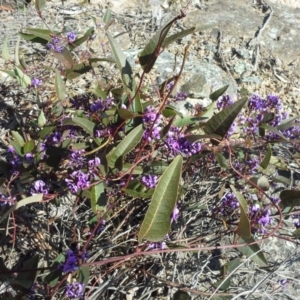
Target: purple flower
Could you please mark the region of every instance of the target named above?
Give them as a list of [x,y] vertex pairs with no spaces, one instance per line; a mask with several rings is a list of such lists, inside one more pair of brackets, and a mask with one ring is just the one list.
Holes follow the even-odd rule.
[[188,93],[184,92],[177,92],[174,97],[176,101],[183,101],[188,97]]
[[50,134],[48,138],[47,137],[47,141],[51,144],[56,144],[60,142],[62,136],[61,133],[57,132],[53,132],[55,133]]
[[180,212],[177,206],[177,204],[174,208],[171,219],[171,223],[176,220],[179,216],[179,212]]
[[89,169],[93,169],[99,166],[101,161],[100,162],[100,158],[99,157],[95,157],[94,159],[88,161],[88,163]]
[[71,284],[68,284],[66,287],[66,295],[71,299],[83,297],[84,293],[84,284],[78,283],[79,282],[75,282]]
[[148,188],[155,188],[158,180],[158,177],[154,175],[146,175],[141,178],[141,180],[142,184],[146,186]]
[[252,110],[260,110],[264,107],[263,103],[265,101],[258,95],[257,94],[253,94],[250,99],[248,105],[249,109]]
[[47,48],[56,52],[61,53],[63,50],[63,48],[60,44],[60,39],[57,37],[53,37],[51,41],[52,42],[49,42],[46,46]]
[[29,86],[36,88],[40,86],[41,86],[42,82],[43,81],[37,78],[33,78],[31,81],[31,85]]
[[7,198],[4,194],[0,193],[0,206],[8,205],[11,206],[13,205],[16,199],[14,196],[14,198],[8,197]]
[[67,256],[64,263],[59,265],[58,267],[60,270],[61,268],[64,273],[70,273],[78,269],[78,260],[76,254],[70,249],[68,249],[66,255],[67,253]]
[[69,43],[73,43],[76,39],[76,34],[72,31],[67,34],[67,38]]
[[151,126],[154,121],[156,125],[161,124],[162,118],[162,117],[160,114],[158,117],[157,109],[152,106],[147,106],[149,107],[146,107],[143,118],[143,122],[146,126],[151,124]]
[[217,102],[217,106],[218,110],[224,109],[225,108],[229,106],[234,103],[234,101],[232,97],[228,95],[222,95],[222,96],[218,98]]
[[72,179],[65,179],[65,182],[66,180],[68,186],[72,193],[76,193],[80,190],[89,187],[90,183],[88,179],[88,175],[84,173],[81,171],[75,171],[71,173],[70,178]]
[[74,167],[79,168],[83,167],[84,163],[84,156],[81,155],[86,151],[84,150],[73,150],[70,156],[70,161],[69,166],[73,166]]
[[31,193],[32,195],[42,193],[45,195],[48,194],[48,188],[46,188],[46,184],[45,182],[41,180],[38,180],[34,182],[33,187],[31,190]]

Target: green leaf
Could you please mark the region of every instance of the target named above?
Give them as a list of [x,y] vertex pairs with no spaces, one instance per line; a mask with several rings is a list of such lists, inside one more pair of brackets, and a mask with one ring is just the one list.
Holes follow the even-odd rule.
[[118,108],[117,110],[120,117],[125,120],[132,119],[135,115],[135,114],[128,110],[123,108]]
[[[265,267],[269,264],[268,263],[265,257],[258,244],[251,244],[253,245],[242,246],[244,247],[239,247],[238,250],[244,255],[249,258],[250,256],[251,258],[251,260],[255,262],[259,267]],[[253,237],[248,238],[248,239],[240,237],[237,242],[239,244],[250,243],[254,243],[255,241]]]
[[192,299],[187,292],[179,290],[175,292],[172,300],[190,300]]
[[66,70],[66,76],[68,80],[71,80],[76,78],[92,70],[92,68],[89,64],[85,63],[79,63],[81,64],[76,64],[70,69]]
[[182,118],[179,116],[174,120],[173,125],[177,127],[182,127],[188,125],[192,125],[199,122],[201,119],[200,117],[190,116],[185,116]]
[[94,136],[94,130],[95,124],[87,119],[83,118],[75,117],[74,116],[71,120],[77,125],[84,129],[86,132],[92,136]]
[[215,155],[215,157],[221,168],[225,169],[229,169],[230,167],[230,166],[227,159],[224,156],[224,155],[218,152],[216,152]]
[[51,51],[55,57],[59,62],[63,63],[66,69],[70,69],[72,68],[74,64],[71,52],[70,52],[65,46],[61,52],[57,52],[52,50]]
[[213,101],[219,100],[218,99],[219,97],[223,95],[226,91],[228,89],[229,85],[225,85],[227,86],[224,86],[215,91],[211,94],[210,94],[209,98]]
[[138,238],[138,242],[141,243],[143,239],[154,242],[162,241],[166,235],[169,231],[171,222],[171,218],[170,217],[174,209],[178,196],[178,192],[182,169],[183,160],[181,156],[177,156],[164,172],[160,178],[158,183],[155,189],[151,202],[144,219],[139,232]]
[[41,11],[46,5],[46,0],[35,0],[35,7],[37,11]]
[[164,39],[164,40],[161,47],[165,48],[166,47],[170,44],[176,41],[177,40],[182,38],[194,32],[195,32],[196,27],[191,27],[191,28],[183,30]]
[[79,266],[78,273],[78,282],[85,285],[85,286],[87,285],[89,281],[90,271],[89,266],[81,266],[80,268]]
[[245,239],[247,239],[251,238],[251,227],[250,222],[247,216],[247,203],[241,193],[237,192],[234,186],[232,185],[230,185],[231,188],[233,192],[237,198],[239,202],[240,212],[240,219],[238,227],[236,232],[237,232],[238,235]]
[[15,151],[19,156],[23,156],[22,149],[21,145],[16,141],[12,141],[10,142],[13,147]]
[[44,126],[47,122],[47,120],[44,114],[43,110],[41,110],[38,118],[38,124],[40,127]]
[[106,24],[109,24],[111,21],[111,12],[109,8],[107,8],[105,14],[103,18],[103,22]]
[[16,141],[21,145],[19,146],[24,146],[25,142],[23,138],[18,132],[14,131],[10,132],[12,133],[12,135]]
[[299,239],[300,237],[300,228],[297,229],[292,232],[292,233],[295,237]]
[[91,189],[91,206],[92,210],[95,214],[99,211],[102,211],[106,209],[107,201],[107,197],[105,191],[105,186],[104,182],[102,182],[98,184],[93,186]]
[[285,141],[289,142],[289,139],[284,136],[278,129],[267,124],[262,124],[258,126],[260,127],[259,128],[267,129],[268,130],[276,134],[280,137]]
[[268,166],[269,165],[272,154],[272,148],[269,142],[268,144],[268,148],[266,156],[264,158],[260,164],[260,166],[264,169],[266,169]]
[[285,190],[281,192],[279,197],[280,197],[281,200],[280,205],[281,206],[285,208],[285,207],[289,207],[300,206],[300,191],[296,190]]
[[32,36],[38,37],[49,42],[53,39],[52,38],[51,35],[53,34],[50,30],[46,29],[29,28],[25,28],[25,29],[28,33],[34,35]]
[[89,39],[95,32],[95,28],[94,27],[90,27],[85,33],[83,36],[75,40],[74,42],[70,43],[69,44],[69,48],[71,51],[75,49],[75,48],[79,46]]
[[[226,134],[230,128],[235,119],[238,115],[248,100],[247,98],[243,98],[233,103],[233,104],[219,112],[215,115],[205,124],[204,129],[205,133],[210,134],[215,134],[219,135],[223,138]],[[218,144],[217,142],[213,140],[212,143],[214,144]]]
[[220,280],[213,284],[214,287],[219,289],[221,290],[225,290],[229,288],[230,286],[231,281],[231,277],[227,277],[228,272],[229,273],[232,273],[234,270],[238,268],[241,263],[239,257],[228,262],[224,265],[222,266],[222,270],[223,278],[225,279]]
[[42,139],[46,137],[49,134],[53,132],[56,127],[54,126],[46,126],[48,127],[44,127],[38,134],[39,138],[43,138]]
[[15,67],[14,71],[16,80],[17,80],[21,87],[26,88],[31,84],[31,80],[29,76],[23,73],[23,71],[17,67]]
[[161,47],[173,23],[172,21],[161,27],[154,35],[150,40],[145,47],[138,55],[139,61],[145,73],[149,73],[154,65],[158,56]]
[[281,121],[279,125],[277,127],[278,130],[284,130],[289,128],[293,126],[293,121],[299,119],[300,117],[300,115],[296,115],[296,116],[289,118],[286,119]]
[[2,58],[6,61],[8,61],[10,58],[9,50],[8,45],[8,36],[6,35],[2,45]]
[[29,140],[31,141],[26,142],[24,146],[24,154],[29,153],[34,149],[35,145],[35,144],[34,140]]
[[119,157],[122,157],[128,153],[133,149],[136,147],[136,146],[140,141],[143,135],[144,130],[142,124],[132,130],[111,152],[109,152],[107,156],[108,164],[110,167],[114,167],[116,162]]
[[30,289],[37,276],[38,271],[34,270],[37,269],[39,260],[39,255],[35,254],[37,255],[34,255],[29,259],[23,262],[22,269],[20,270],[29,270],[26,272],[19,272],[17,276],[16,281],[15,283],[18,284],[27,289]]
[[55,87],[56,93],[58,100],[64,100],[66,96],[66,88],[63,80],[58,70],[56,70],[55,83]]
[[221,139],[221,136],[214,134],[202,134],[200,135],[191,135],[185,136],[185,139],[191,143],[195,142],[202,139],[209,139],[207,138],[211,139],[213,138],[216,139]]

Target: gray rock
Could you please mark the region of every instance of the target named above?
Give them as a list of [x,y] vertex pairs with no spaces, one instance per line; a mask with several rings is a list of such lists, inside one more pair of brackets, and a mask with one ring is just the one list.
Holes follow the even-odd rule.
[[[248,45],[253,46],[259,44],[262,49],[267,51],[276,58],[281,60],[286,66],[298,58],[300,46],[300,37],[299,33],[300,23],[300,8],[295,8],[284,6],[284,10],[279,3],[270,3],[271,7],[274,12],[271,17],[269,22],[262,32],[261,36],[258,40],[255,38],[259,29],[263,26],[270,11],[264,13],[253,6],[251,1],[224,0],[224,1],[215,2],[207,6],[206,10],[197,10],[190,12],[183,21],[184,25],[188,28],[199,24],[210,24],[217,23],[217,27],[222,30],[223,40],[231,41],[234,38],[238,39],[241,38],[246,41],[253,41]],[[212,31],[212,36],[216,35]]]

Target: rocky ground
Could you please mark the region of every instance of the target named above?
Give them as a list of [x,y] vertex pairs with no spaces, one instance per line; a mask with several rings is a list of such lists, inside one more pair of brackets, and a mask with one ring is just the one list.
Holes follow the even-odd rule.
[[[47,2],[47,7],[43,15],[46,23],[54,27],[67,26],[77,32],[83,32],[89,27],[94,25],[92,17],[96,18],[100,28],[107,5],[112,8],[114,22],[110,29],[114,35],[119,35],[118,40],[134,69],[139,72],[134,58],[160,24],[177,15],[181,9],[186,12],[186,17],[176,23],[172,30],[180,30],[195,26],[198,30],[166,49],[159,58],[153,71],[147,80],[160,84],[172,73],[178,73],[183,56],[184,46],[189,45],[187,61],[178,88],[190,92],[188,101],[206,106],[210,92],[229,83],[228,93],[237,98],[242,87],[264,96],[270,93],[278,94],[284,103],[286,111],[294,115],[299,114],[300,94],[300,34],[300,3],[296,0],[244,1],[226,0],[191,1],[190,5],[185,1],[170,1],[169,3],[161,1],[111,1],[91,0],[91,3],[80,4],[74,0],[63,2],[54,0]],[[237,299],[298,299],[300,269],[299,264],[300,252],[294,244],[282,240],[274,236],[262,246],[272,263],[272,268],[265,270],[255,268],[246,261],[235,280],[235,284],[239,287],[233,296],[245,292],[244,296]],[[42,27],[43,23],[30,3],[27,9],[18,8],[14,11],[0,11],[0,45],[4,37],[8,35],[12,53],[17,42],[17,31],[24,27]],[[176,267],[186,265],[186,269],[174,273],[178,281],[189,286],[188,277],[192,284],[191,288],[201,290],[203,299],[210,299],[205,293],[206,286],[199,266],[195,268],[195,264],[203,264],[203,259],[185,254],[168,262],[164,261],[165,271],[157,274],[170,280],[171,272]],[[4,135],[8,128],[13,127],[14,121],[11,117],[14,110],[19,110],[18,103],[23,103],[26,93],[16,103],[15,90],[8,93],[5,87],[12,82],[2,71],[0,77],[1,90],[0,95],[0,104],[2,120],[0,131]],[[96,57],[111,55],[104,34],[97,34],[94,50]],[[106,68],[105,80],[101,81],[103,85],[113,85],[119,73],[113,68]],[[86,75],[72,83],[79,90],[93,80],[92,75]],[[36,54],[35,48],[21,41],[21,49],[27,57]],[[280,279],[288,279],[290,283],[284,291],[280,290],[277,294],[270,294],[277,289]],[[211,269],[210,276],[214,277],[218,269],[204,254]],[[156,293],[163,299],[167,299],[162,288],[156,288]],[[203,191],[204,188],[195,184],[193,188]],[[0,69],[4,68],[4,61],[0,58]],[[250,294],[251,290],[256,291],[257,297]],[[45,93],[45,97],[51,98],[51,94]],[[150,294],[150,286],[144,295]],[[139,299],[147,299],[142,293]],[[200,174],[198,180],[204,180]]]

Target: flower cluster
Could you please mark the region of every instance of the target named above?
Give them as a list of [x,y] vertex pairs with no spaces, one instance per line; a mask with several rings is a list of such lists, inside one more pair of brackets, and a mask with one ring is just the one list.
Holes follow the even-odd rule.
[[271,221],[270,218],[271,211],[268,209],[261,208],[259,204],[257,202],[256,204],[250,205],[249,208],[248,217],[251,223],[252,229],[253,232],[266,233],[266,226],[270,224]]
[[78,269],[78,259],[75,253],[70,249],[68,249],[66,254],[67,256],[64,263],[63,264],[59,264],[58,267],[60,269],[65,273],[69,273],[73,272]]
[[30,191],[32,195],[42,193],[45,195],[48,194],[49,191],[47,190],[49,189],[46,185],[46,183],[42,180],[38,180],[33,183],[33,186]]
[[229,106],[234,103],[234,101],[232,97],[228,95],[222,95],[222,96],[218,98],[217,102],[216,106],[217,104],[217,109],[220,110],[221,110]]
[[155,188],[156,185],[158,180],[158,176],[152,175],[146,175],[141,178],[141,183],[147,187],[148,188]]
[[37,78],[32,78],[31,82],[30,87],[36,88],[42,85],[43,82],[41,82],[43,81]]
[[259,160],[256,158],[251,158],[247,160],[242,162],[238,161],[234,163],[234,165],[235,169],[239,171],[240,173],[245,174],[255,174],[257,171],[259,167]]
[[145,129],[144,133],[143,134],[143,138],[149,142],[151,142],[154,138],[154,140],[158,140],[160,139],[160,135],[162,122],[162,116],[158,114],[156,108],[152,107],[153,106],[148,106],[145,110],[143,117],[143,122]]
[[69,166],[72,167],[78,168],[82,168],[84,164],[84,156],[81,155],[84,154],[85,150],[73,150],[71,154],[70,155],[70,159]]
[[88,188],[90,184],[89,180],[88,175],[83,172],[79,170],[80,171],[73,171],[70,175],[70,179],[65,179],[69,189],[70,189],[72,193],[76,193],[80,190],[83,189]]
[[300,227],[300,214],[296,214],[298,215],[294,215],[290,216],[292,217],[293,220],[294,218],[294,227],[295,225],[296,229],[299,229]]
[[73,43],[76,39],[76,34],[72,31],[67,34],[67,39],[69,43]]
[[176,220],[178,219],[180,211],[179,210],[177,206],[178,205],[175,205],[171,218],[171,223],[172,223]]
[[184,92],[177,92],[174,97],[175,100],[178,101],[182,101],[186,100],[187,96],[188,98],[188,93]]
[[9,145],[8,150],[11,156],[9,160],[10,165],[11,167],[10,172],[13,174],[15,174],[19,172],[22,164],[20,157],[15,153],[15,149],[11,146],[10,147]]
[[179,132],[178,128],[172,126],[167,134],[167,137],[165,143],[166,148],[170,151],[171,154],[175,156],[176,155],[180,153],[180,154],[184,154],[189,157],[200,152],[201,152],[202,148],[201,143],[197,142],[192,143],[187,140],[184,136],[184,135]]
[[51,41],[52,42],[50,42],[45,46],[50,50],[52,50],[56,52],[61,53],[63,50],[63,46],[61,46],[61,42],[59,38],[57,37],[53,37]]
[[230,192],[228,192],[222,197],[220,201],[219,206],[216,211],[223,215],[223,216],[230,215],[231,215],[233,211],[239,207],[239,203],[238,200],[234,194]]
[[75,282],[71,284],[68,284],[66,287],[66,295],[71,299],[79,298],[83,297],[84,293],[84,284],[78,283],[79,282]]
[[8,205],[11,206],[13,205],[16,199],[14,196],[14,198],[8,197],[7,198],[4,194],[0,193],[0,206]]
[[96,100],[93,104],[90,105],[90,111],[93,113],[101,110],[106,110],[110,109],[110,108],[114,103],[113,98],[107,98],[104,100],[99,100],[101,99]]

